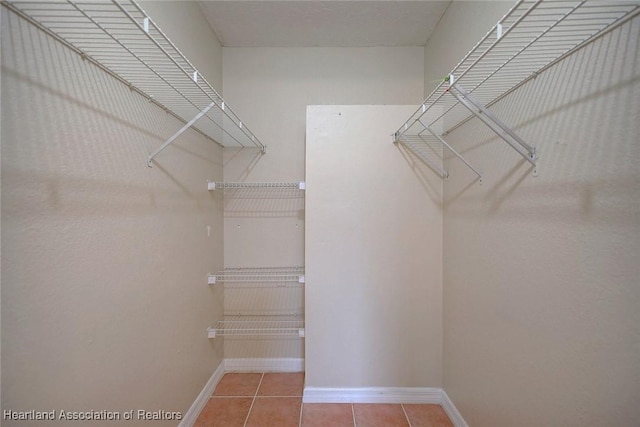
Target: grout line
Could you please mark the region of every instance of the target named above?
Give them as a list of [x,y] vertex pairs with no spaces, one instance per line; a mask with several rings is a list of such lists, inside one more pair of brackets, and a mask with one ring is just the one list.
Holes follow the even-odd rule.
[[[258,395],[254,397],[266,398],[302,398],[302,396],[298,395]],[[226,395],[224,396],[212,396],[209,398],[253,398],[254,396],[250,395],[246,395],[242,396],[243,395],[236,396],[230,395]]]
[[354,427],[357,427],[356,422],[355,412],[353,403],[351,403],[352,415],[353,419],[353,423]]
[[297,398],[302,399],[302,396],[298,395],[299,396],[291,395],[260,395],[256,397],[265,398]]
[[300,412],[299,421],[299,427],[302,427],[302,419],[303,409],[304,403],[301,402]]
[[408,423],[409,427],[411,427],[411,422],[408,416],[404,407],[404,404],[401,404],[401,409],[402,407],[403,412]]
[[253,397],[253,399],[250,407],[245,420],[243,427],[246,427],[249,417],[253,407],[259,390],[263,379],[264,377],[264,373],[262,373],[259,384]]
[[253,397],[254,396],[248,395],[243,395],[245,396],[240,395],[238,396],[228,395],[225,395],[221,396],[211,396],[210,399],[218,399],[241,398],[252,399]]

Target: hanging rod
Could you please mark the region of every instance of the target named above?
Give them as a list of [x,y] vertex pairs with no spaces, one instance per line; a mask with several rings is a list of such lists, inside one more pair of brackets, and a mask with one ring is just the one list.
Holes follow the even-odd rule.
[[[393,135],[394,141],[410,147],[439,175],[445,179],[449,174],[440,164],[442,160],[437,157],[445,148],[450,151],[452,147],[446,143],[447,135],[471,119],[478,118],[530,163],[535,166],[537,155],[534,147],[530,146],[508,126],[491,113],[489,108],[501,99],[555,64],[613,29],[635,17],[640,13],[640,3],[636,1],[565,1],[519,0],[507,13],[471,50],[438,85],[417,109]],[[458,154],[452,153],[480,176],[478,171]],[[436,145],[441,146],[440,152],[432,148]]]
[[173,135],[158,149],[149,155],[146,162],[150,166],[155,157],[190,127],[224,147],[230,146],[259,148],[263,154],[267,148],[250,130],[209,83],[134,0],[102,0],[87,2],[78,2],[71,0],[34,1],[28,0],[0,0],[2,5],[60,42],[82,57],[117,79],[184,123],[186,124]]

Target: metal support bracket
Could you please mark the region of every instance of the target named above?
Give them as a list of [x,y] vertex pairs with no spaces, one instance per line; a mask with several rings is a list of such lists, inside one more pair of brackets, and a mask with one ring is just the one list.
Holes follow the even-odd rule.
[[464,158],[461,154],[460,154],[450,145],[439,135],[435,132],[427,125],[419,119],[420,124],[430,133],[437,139],[446,147],[461,161],[468,167],[477,175],[480,180],[482,180],[482,174],[477,170],[469,163]]
[[536,166],[536,152],[535,148],[527,144],[514,132],[494,115],[483,105],[476,100],[457,83],[453,83],[449,88],[449,93],[453,96],[475,116],[484,123],[515,150],[526,160],[534,166]]
[[396,141],[405,147],[415,155],[419,159],[423,162],[435,172],[443,179],[447,179],[449,174],[445,170],[435,163],[429,158],[418,151],[412,144],[405,141],[401,138]]
[[179,130],[174,134],[160,147],[155,151],[148,156],[147,163],[147,167],[152,167],[152,162],[153,158],[157,155],[173,142],[183,133],[189,128],[197,121],[205,115],[210,109],[217,104],[213,102],[195,116]]

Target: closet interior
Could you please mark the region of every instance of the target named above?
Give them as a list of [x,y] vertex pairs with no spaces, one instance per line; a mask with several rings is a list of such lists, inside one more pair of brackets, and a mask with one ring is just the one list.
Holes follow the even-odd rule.
[[[178,403],[192,423],[224,372],[305,372],[304,403],[430,403],[442,405],[455,427],[516,425],[527,402],[555,402],[535,384],[541,377],[566,396],[581,383],[585,372],[612,358],[629,373],[639,364],[630,350],[638,339],[628,301],[637,301],[637,265],[629,259],[640,248],[630,237],[638,231],[637,146],[639,1],[522,0],[492,4],[484,10],[466,2],[440,2],[439,20],[422,44],[414,46],[211,46],[218,36],[205,22],[205,4],[189,3],[181,17],[178,5],[129,0],[2,0],[3,28],[3,101],[3,245],[9,248],[6,292],[3,282],[3,321],[19,332],[4,342],[10,364],[18,365],[26,353],[33,365],[38,343],[19,344],[30,319],[53,322],[65,317],[77,297],[88,319],[78,326],[63,322],[44,345],[53,352],[48,371],[67,362],[54,337],[74,329],[63,341],[68,349],[75,338],[92,357],[77,363],[79,372],[91,372],[97,354],[109,351],[110,339],[145,354],[172,354],[172,359],[146,357],[145,379],[163,371],[192,394]],[[104,328],[112,315],[117,323],[147,312],[167,329],[167,343],[156,334],[139,340]],[[553,407],[545,421],[557,425],[591,407],[601,393],[594,388],[570,400],[567,409]],[[622,396],[638,395],[634,377],[607,370],[593,384]],[[39,317],[29,289],[44,285],[49,267],[57,268],[47,299],[68,308]],[[172,32],[201,31],[209,38],[186,43],[160,27],[161,20],[171,27],[173,13],[184,28]],[[6,383],[21,390],[9,403],[21,402],[34,392],[23,384],[26,368],[9,375]],[[209,62],[186,53],[216,50],[216,82],[210,82]],[[87,194],[93,186],[117,199],[114,208]],[[637,409],[621,403],[620,426],[640,416]],[[193,347],[204,366],[177,362]],[[127,300],[120,316],[101,308]],[[490,405],[503,409],[503,420],[479,409]],[[489,372],[505,393],[500,397],[489,389]],[[139,271],[117,268],[126,259],[141,266]],[[441,60],[448,68],[434,82],[432,74]],[[483,34],[468,50],[466,24],[473,36]],[[147,318],[134,330],[156,329]],[[239,6],[229,2],[216,2],[221,11]],[[38,231],[56,235],[39,242]],[[553,375],[565,366],[566,380]],[[576,373],[566,367],[577,357]],[[127,244],[118,233],[134,235]],[[46,402],[59,406],[59,395]],[[43,262],[32,268],[25,259]],[[468,9],[479,17],[469,22]],[[186,270],[182,279],[175,262]],[[101,153],[91,158],[93,144]]]

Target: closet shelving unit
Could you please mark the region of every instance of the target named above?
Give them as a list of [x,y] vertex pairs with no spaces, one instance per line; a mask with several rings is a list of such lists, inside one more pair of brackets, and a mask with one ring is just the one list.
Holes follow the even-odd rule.
[[232,286],[245,286],[253,284],[260,286],[266,286],[270,287],[279,286],[286,286],[290,284],[305,284],[304,267],[297,266],[295,267],[268,267],[246,268],[239,267],[237,268],[226,268],[220,271],[215,275],[209,275],[208,280],[209,284],[223,283]]
[[445,156],[455,156],[482,179],[482,173],[463,158],[446,140],[448,134],[471,119],[478,118],[535,168],[537,157],[536,150],[490,111],[490,107],[510,93],[569,55],[607,32],[638,15],[640,11],[640,1],[595,0],[579,1],[537,0],[521,0],[492,28],[440,83],[424,101],[418,109],[393,135],[395,143],[400,143],[429,166],[444,179],[449,175],[442,165]]
[[216,324],[216,326],[208,329],[208,334],[209,338],[215,338],[219,336],[256,336],[279,337],[296,337],[303,338],[305,333],[304,326],[304,320],[302,315],[297,314],[293,315],[237,316],[227,316]]
[[255,182],[251,183],[247,182],[208,182],[208,190],[242,189],[267,189],[296,190],[305,190],[306,186],[304,181],[300,181],[298,182]]
[[134,0],[100,0],[82,1],[60,0],[1,0],[2,5],[62,43],[88,61],[97,66],[184,123],[186,124],[148,156],[147,163],[150,167],[154,158],[184,132],[191,127],[223,147],[231,146],[256,148],[266,153],[266,147],[247,127],[217,92]]
[[[233,336],[279,338],[288,337],[304,338],[304,317],[301,313],[270,315],[240,314],[235,313],[231,315],[226,314],[215,326],[208,329],[208,338],[215,338],[221,336]],[[212,285],[223,284],[225,289],[244,288],[257,288],[266,289],[273,288],[294,287],[298,288],[305,285],[305,271],[303,266],[285,266],[283,267],[228,267],[213,274],[208,274],[208,284]],[[298,198],[306,189],[305,181],[294,181],[292,182],[208,182],[208,191],[223,191],[224,197],[241,197],[260,198],[265,195],[269,198],[287,197],[293,193]]]

